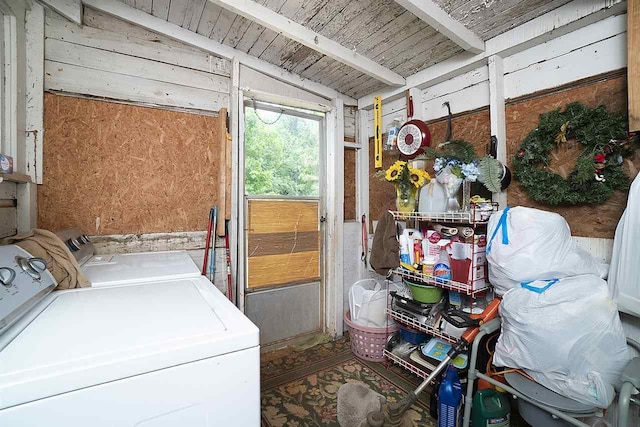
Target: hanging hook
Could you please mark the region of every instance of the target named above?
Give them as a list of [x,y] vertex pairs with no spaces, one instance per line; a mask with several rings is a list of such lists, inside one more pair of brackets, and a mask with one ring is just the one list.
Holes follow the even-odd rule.
[[452,135],[452,115],[449,101],[445,101],[442,105],[442,107],[446,107],[448,111],[447,127],[447,131],[446,135],[445,142],[447,142],[451,141]]

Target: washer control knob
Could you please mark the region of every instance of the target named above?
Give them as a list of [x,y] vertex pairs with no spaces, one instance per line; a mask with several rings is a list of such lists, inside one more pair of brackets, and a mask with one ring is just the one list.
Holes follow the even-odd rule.
[[41,273],[47,270],[48,266],[48,264],[46,260],[42,258],[37,257],[33,257],[28,259],[29,265],[36,271],[40,273]]
[[45,259],[35,257],[31,258],[27,258],[19,256],[17,256],[15,260],[19,267],[30,276],[38,281],[41,277],[41,273],[47,269],[48,264]]
[[67,248],[68,247],[72,252],[76,252],[80,250],[80,243],[77,239],[73,238],[71,238],[66,241]]
[[10,287],[15,277],[15,272],[12,268],[6,267],[0,267],[0,284],[6,287]]

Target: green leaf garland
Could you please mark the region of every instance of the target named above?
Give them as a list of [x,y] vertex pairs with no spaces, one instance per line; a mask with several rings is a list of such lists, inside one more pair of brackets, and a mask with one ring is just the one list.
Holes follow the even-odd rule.
[[[626,120],[623,115],[608,112],[604,106],[590,108],[576,101],[567,105],[564,111],[558,109],[541,115],[538,127],[530,132],[522,142],[514,157],[514,173],[532,200],[549,205],[573,205],[600,204],[608,200],[614,190],[624,190],[628,188],[628,179],[622,169],[622,159],[630,154],[633,150],[627,138]],[[575,139],[584,148],[576,161],[576,166],[566,179],[548,169],[549,155],[553,149],[568,139]],[[601,163],[596,163],[596,159],[606,159]]]

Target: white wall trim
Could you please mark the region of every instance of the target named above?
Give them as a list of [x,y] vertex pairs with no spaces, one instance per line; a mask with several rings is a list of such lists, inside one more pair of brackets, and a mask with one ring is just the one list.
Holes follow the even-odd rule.
[[231,261],[232,288],[234,289],[233,296],[234,303],[237,305],[240,300],[239,295],[238,265],[240,260],[238,250],[238,246],[242,238],[240,231],[238,217],[240,211],[239,182],[238,176],[239,172],[239,139],[240,101],[239,83],[240,77],[240,66],[237,58],[232,58],[232,70],[230,84],[230,131],[232,138],[232,152],[231,201],[231,218],[229,226],[229,246]]
[[[506,118],[504,88],[504,72],[503,59],[497,55],[493,55],[488,59],[489,82],[490,123],[491,135],[497,137],[497,158],[506,166]],[[493,194],[493,201],[499,203],[499,208],[504,209],[507,205],[507,191]]]
[[[360,222],[363,214],[366,216],[368,234],[373,234],[373,230],[369,228],[371,221],[369,207],[369,193],[370,189],[369,178],[369,129],[370,117],[372,113],[366,110],[358,110],[357,115],[358,138],[361,148],[357,153],[358,167],[357,173],[358,181],[356,203],[356,219]],[[358,262],[359,278],[368,276],[368,270],[364,263]],[[359,244],[360,253],[363,250],[362,241]],[[369,256],[367,253],[367,259],[369,263]]]
[[344,224],[343,206],[344,200],[344,104],[341,99],[333,99],[332,104],[332,110],[326,114],[326,148],[325,193],[326,207],[324,272],[325,270],[325,323],[326,331],[332,336],[342,336],[343,330],[343,298],[344,276],[343,268],[344,258],[343,240]]
[[44,89],[44,9],[40,4],[34,2],[31,9],[26,12],[25,25],[26,51],[26,83],[25,156],[23,170],[29,176],[34,183],[41,184],[42,180],[43,147],[44,131],[43,117],[44,107],[43,93]]
[[321,112],[326,112],[331,111],[332,107],[326,104],[317,103],[296,99],[286,96],[282,96],[271,93],[245,87],[240,88],[244,93],[246,98],[254,99],[260,101],[268,102],[281,105]]
[[49,7],[69,20],[79,25],[82,25],[82,4],[81,0],[39,0],[43,3]]

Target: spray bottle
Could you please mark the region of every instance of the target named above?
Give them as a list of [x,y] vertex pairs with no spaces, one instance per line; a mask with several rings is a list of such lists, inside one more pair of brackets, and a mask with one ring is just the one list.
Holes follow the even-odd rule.
[[462,423],[462,387],[458,377],[457,370],[453,365],[449,365],[448,369],[445,376],[440,385],[438,392],[438,427],[459,427]]
[[440,253],[433,270],[433,275],[436,279],[436,283],[444,284],[449,282],[452,278],[452,272],[448,253],[446,249],[450,242],[449,241],[441,240],[444,244],[440,244]]

